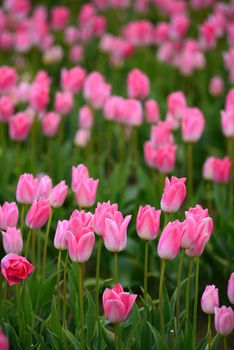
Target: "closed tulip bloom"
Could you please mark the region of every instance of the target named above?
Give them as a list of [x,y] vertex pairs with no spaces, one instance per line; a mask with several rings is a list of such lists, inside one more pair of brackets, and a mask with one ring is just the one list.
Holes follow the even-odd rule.
[[214,168],[215,157],[208,157],[204,163],[202,171],[202,176],[203,174],[204,179],[209,180],[213,180]]
[[52,182],[51,178],[47,175],[40,175],[38,178],[37,193],[36,198],[38,199],[42,197],[45,198],[47,198],[52,188]]
[[149,205],[147,205],[143,207],[140,206],[138,212],[136,222],[136,230],[139,237],[145,240],[154,240],[156,237],[158,233],[160,226],[160,220],[161,210],[157,210]]
[[21,175],[18,181],[16,192],[16,197],[18,202],[24,204],[32,204],[33,200],[36,198],[38,182],[38,179],[35,179],[32,174],[28,174],[26,173],[22,175]]
[[93,119],[93,114],[92,110],[88,105],[87,107],[86,105],[81,108],[80,109],[79,111],[78,126],[83,129],[88,129],[92,128],[94,120]]
[[35,269],[33,265],[29,263],[29,262],[26,258],[14,253],[10,253],[4,257],[1,261],[1,271],[3,276],[8,282],[10,286],[12,286],[21,282],[21,281],[26,279],[33,271]]
[[234,304],[234,272],[233,272],[230,277],[228,282],[228,286],[227,293],[230,303]]
[[232,333],[234,326],[234,313],[231,307],[221,306],[223,307],[218,308],[217,306],[215,309],[215,328],[217,332],[223,336],[227,336]]
[[80,91],[83,85],[85,79],[86,73],[84,69],[80,67],[77,66],[70,69],[63,68],[61,71],[61,88],[66,91],[70,91],[72,93],[76,93]]
[[123,117],[122,122],[127,125],[130,126],[139,126],[142,124],[143,120],[143,112],[141,104],[138,100],[134,99],[129,99],[125,100],[123,111]]
[[213,76],[209,83],[209,91],[212,96],[217,96],[221,95],[224,89],[224,82],[222,78],[223,77],[217,76]]
[[95,204],[96,198],[96,194],[99,181],[100,180],[95,180],[91,178],[87,178],[89,179],[79,182],[77,187],[76,190],[76,199],[79,206],[85,208],[90,207]]
[[90,102],[93,106],[93,107],[97,109],[101,109],[110,96],[112,87],[108,84],[105,82],[104,78],[101,74],[101,73],[96,72],[92,72],[85,78],[83,93],[86,100]]
[[97,235],[102,236],[104,231],[105,224],[105,220],[109,213],[113,214],[115,213],[113,212],[118,210],[118,204],[111,204],[109,200],[108,202],[100,203],[97,204],[97,209],[96,207],[95,212],[93,220],[94,226],[94,230]]
[[164,121],[160,121],[157,125],[158,126],[153,126],[151,129],[151,140],[155,148],[158,148],[167,144],[173,144],[174,142],[174,140],[169,123]]
[[165,182],[164,191],[162,195],[161,204],[161,208],[164,212],[169,213],[173,213],[179,210],[185,198],[186,194],[186,188],[185,184],[186,178],[177,178],[174,176],[172,176],[171,181],[166,176]]
[[131,215],[127,215],[124,219],[122,213],[119,211],[115,211],[114,214],[110,215],[105,220],[104,232],[103,233],[104,244],[106,248],[107,249],[112,252],[119,252],[125,249],[127,242],[127,228],[129,223],[131,219]]
[[48,199],[50,206],[55,208],[60,207],[62,206],[67,196],[68,192],[68,187],[65,182],[64,180],[62,181],[54,187],[53,187],[48,196]]
[[20,230],[15,227],[8,227],[5,232],[4,230],[2,233],[3,241],[3,246],[6,253],[7,254],[11,253],[15,253],[20,254],[23,248],[23,241],[22,236]]
[[176,152],[177,148],[176,145],[169,144],[165,144],[167,145],[162,146],[155,150],[155,154],[154,163],[157,170],[161,173],[167,174],[172,172],[175,166],[176,158]]
[[193,143],[199,140],[204,130],[205,123],[205,119],[202,112],[197,108],[185,108],[182,114],[182,137],[185,142],[191,142]]
[[8,339],[4,334],[1,328],[0,329],[0,349],[3,350],[9,350],[10,346],[9,348],[9,343]]
[[170,260],[174,259],[178,254],[180,250],[182,240],[182,236],[183,234],[181,228],[181,223],[177,220],[173,222],[169,222],[165,228],[164,228],[159,240],[158,247],[158,254],[161,259]]
[[29,94],[29,103],[32,108],[40,112],[45,110],[49,102],[49,92],[50,92],[48,84],[45,82],[40,82],[34,81],[32,85],[31,86]]
[[72,167],[72,191],[75,192],[79,183],[80,182],[88,179],[89,177],[89,172],[87,168],[84,164],[79,164],[77,167],[73,166]]
[[228,93],[226,97],[225,108],[225,110],[229,110],[234,108],[234,88],[232,88]]
[[9,135],[12,140],[19,141],[23,141],[28,137],[31,127],[31,122],[26,113],[22,112],[19,112],[12,117],[10,118],[9,125]]
[[48,200],[42,198],[38,200],[34,200],[27,214],[26,219],[26,224],[29,228],[34,229],[38,229],[42,227],[47,221],[48,220],[51,213],[51,209]]
[[91,134],[89,129],[79,129],[75,134],[74,140],[74,144],[79,147],[84,148],[86,147],[90,139]]
[[41,121],[42,129],[43,134],[48,137],[54,137],[57,133],[60,123],[61,119],[60,115],[54,112],[50,112],[46,114],[45,114],[42,119]]
[[64,250],[68,249],[68,229],[69,221],[65,220],[61,221],[59,219],[57,226],[54,239],[54,244],[55,248],[60,250]]
[[10,90],[14,87],[15,87],[18,77],[15,69],[11,67],[5,65],[0,67],[0,93],[4,93],[9,91]]
[[125,292],[120,284],[116,284],[112,289],[106,288],[103,294],[102,298],[104,311],[106,315],[107,319],[113,323],[116,323],[125,321],[128,317],[132,309],[134,304],[137,297],[137,295],[126,292]]
[[68,91],[64,91],[66,92],[57,92],[55,96],[55,105],[54,103],[55,108],[54,108],[56,112],[62,115],[62,116],[68,114],[72,109],[74,104],[73,95]]
[[15,202],[10,202],[12,203],[6,202],[1,206],[0,207],[0,228],[1,230],[5,230],[8,227],[13,227],[17,225],[19,215],[18,208]]
[[145,116],[147,121],[151,124],[155,124],[159,121],[160,117],[160,113],[158,104],[155,100],[151,99],[150,99],[146,101],[144,106],[145,108]]
[[155,164],[156,150],[153,145],[151,141],[146,141],[144,144],[143,148],[144,152],[144,158],[146,165],[152,168],[156,168]]
[[3,96],[1,97],[0,98],[0,121],[8,122],[11,116],[13,115],[14,111],[14,106],[9,96]]
[[150,84],[148,76],[138,69],[133,69],[128,75],[127,80],[127,84],[128,96],[131,98],[136,98],[143,99],[148,96],[150,88]]
[[214,166],[213,173],[213,181],[215,182],[222,183],[226,183],[230,181],[231,173],[231,159],[230,161],[229,157],[225,157],[222,159],[216,157],[213,165]]
[[188,215],[186,219],[183,222],[181,227],[182,227],[183,236],[182,240],[181,247],[185,249],[188,249],[194,245],[197,241],[199,237],[199,232],[197,229],[197,224],[195,219],[190,215],[191,216]]
[[218,289],[214,286],[216,285],[210,285],[206,286],[205,290],[202,295],[201,302],[201,307],[204,313],[210,314],[214,314],[215,310],[215,307],[219,307],[219,294]]
[[69,22],[70,12],[68,7],[64,6],[56,6],[52,8],[51,17],[51,25],[54,30],[61,30],[65,28]]
[[186,98],[183,92],[181,91],[176,91],[178,92],[174,92],[168,95],[167,100],[167,106],[168,110],[173,116],[178,118],[179,120],[182,116],[182,111],[187,107],[187,103]]
[[234,111],[233,109],[229,109],[229,110],[221,112],[221,119],[222,131],[224,135],[224,136],[234,138]]

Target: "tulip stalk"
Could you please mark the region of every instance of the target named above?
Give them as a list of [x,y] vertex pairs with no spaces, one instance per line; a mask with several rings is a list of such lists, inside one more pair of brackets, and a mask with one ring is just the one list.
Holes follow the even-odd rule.
[[28,255],[30,242],[32,234],[32,229],[29,229],[28,235],[25,248],[25,255],[27,258]]
[[160,277],[159,292],[159,307],[160,325],[161,334],[164,338],[165,333],[164,324],[163,304],[163,292],[164,278],[166,262],[164,259],[161,259]]
[[178,271],[177,284],[176,302],[176,326],[178,332],[179,325],[180,307],[180,288],[182,272],[183,267],[184,253],[184,249],[182,249],[180,256],[179,267]]
[[149,246],[149,242],[147,239],[145,242],[145,254],[144,271],[144,298],[146,301],[147,295],[148,273],[148,254]]
[[193,257],[190,258],[189,267],[188,276],[187,280],[186,291],[186,315],[189,320],[190,308],[190,290],[191,278],[193,266]]
[[23,233],[24,224],[25,210],[25,204],[22,204],[21,208],[21,212],[20,225],[20,229],[22,235]]
[[224,350],[228,350],[227,337],[228,336],[224,336],[223,339]]
[[211,314],[208,314],[208,329],[207,333],[208,341],[208,350],[211,350],[211,342],[212,338],[211,325]]
[[65,329],[67,325],[66,319],[67,301],[67,271],[68,259],[69,255],[67,250],[65,261],[64,268],[63,285],[63,325]]
[[188,143],[187,146],[187,153],[188,171],[188,187],[189,199],[191,199],[193,195],[193,145],[192,143]]
[[120,325],[121,324],[117,323],[115,325],[115,350],[120,350],[121,348],[121,344],[120,346],[121,341],[120,330]]
[[114,283],[117,284],[118,282],[118,252],[115,252],[114,255]]
[[79,263],[79,297],[80,317],[81,335],[81,349],[84,350],[85,348],[85,342],[84,325],[84,314],[83,303],[84,285],[84,278],[83,274],[84,266],[82,263]]
[[195,293],[194,302],[193,319],[193,349],[195,350],[196,348],[196,339],[197,321],[197,312],[198,300],[198,296],[199,278],[199,256],[197,256],[196,259],[196,268],[195,285]]
[[61,259],[62,250],[59,250],[58,258],[57,271],[57,284],[56,282],[57,290],[56,289],[57,297],[57,302],[58,314],[59,320],[60,318],[60,306],[59,289],[60,275]]
[[47,252],[48,241],[50,229],[52,218],[53,212],[52,208],[51,211],[49,219],[47,225],[45,238],[43,254],[43,276],[45,277],[46,264]]
[[98,244],[97,260],[96,265],[96,285],[95,298],[97,310],[97,314],[99,314],[99,288],[100,270],[100,262],[101,258],[102,242],[102,237],[100,236],[99,235]]

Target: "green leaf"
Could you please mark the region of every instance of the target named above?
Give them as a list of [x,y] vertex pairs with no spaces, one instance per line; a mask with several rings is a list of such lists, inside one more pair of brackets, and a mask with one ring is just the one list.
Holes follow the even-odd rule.
[[147,323],[154,337],[155,341],[157,345],[157,350],[169,350],[169,349],[165,343],[165,342],[162,337],[161,335],[156,328],[154,328],[148,321]]

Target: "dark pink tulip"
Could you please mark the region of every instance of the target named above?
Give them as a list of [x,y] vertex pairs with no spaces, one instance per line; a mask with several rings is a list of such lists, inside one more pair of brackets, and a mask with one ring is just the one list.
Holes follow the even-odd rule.
[[3,276],[8,282],[10,286],[12,286],[19,283],[23,280],[27,279],[29,275],[33,272],[34,268],[34,266],[28,262],[26,258],[14,253],[10,253],[4,257],[1,261],[1,271]]
[[118,205],[116,204],[111,204],[109,200],[108,202],[100,203],[98,202],[96,210],[95,208],[94,221],[94,230],[97,235],[102,236],[104,231],[105,224],[105,220],[109,213],[114,214],[114,212],[118,210]]
[[60,114],[63,115],[65,115],[69,113],[73,107],[74,103],[73,96],[70,92],[66,91],[64,92],[57,92],[55,96],[55,111]]
[[35,110],[40,112],[45,110],[49,102],[49,87],[47,83],[43,82],[39,82],[35,81],[31,86],[29,94],[29,102],[30,106],[34,108]]
[[6,231],[4,231],[2,232],[3,242],[3,246],[6,253],[7,254],[11,253],[15,253],[20,254],[23,248],[23,241],[21,233],[21,231],[15,227],[7,227]]
[[112,215],[110,212],[107,218],[105,218],[105,224],[104,228],[103,235],[104,244],[106,248],[107,249],[112,252],[119,252],[125,249],[127,242],[127,228],[129,223],[131,219],[131,215],[128,215],[124,218],[121,212],[116,210]]
[[57,134],[59,126],[61,119],[60,115],[54,112],[49,112],[43,116],[41,123],[42,123],[42,130],[44,135],[48,137],[53,137]]
[[45,225],[51,213],[51,209],[48,200],[41,198],[41,199],[33,201],[32,205],[29,210],[26,217],[26,225],[31,229],[38,229]]
[[173,222],[169,222],[165,228],[164,228],[159,240],[158,247],[158,254],[161,259],[170,260],[174,259],[178,254],[180,250],[182,240],[182,236],[183,234],[181,228],[181,223],[177,220]]
[[169,123],[164,121],[160,121],[156,126],[151,127],[151,140],[155,148],[157,148],[163,146],[167,144],[173,144],[174,142],[173,133],[172,135],[171,129]]
[[48,196],[48,199],[50,206],[55,208],[60,207],[62,206],[67,196],[68,192],[68,187],[65,182],[64,180],[62,181],[54,187],[51,190]]
[[43,175],[43,174],[38,176],[37,194],[36,196],[38,199],[42,197],[47,198],[52,188],[52,182],[51,178],[47,175]]
[[210,314],[214,314],[215,310],[215,307],[219,307],[219,294],[218,289],[214,286],[216,285],[210,285],[206,286],[205,290],[202,295],[201,302],[201,307],[204,313]]
[[6,9],[7,9],[11,16],[12,16],[18,19],[22,19],[26,17],[28,14],[31,8],[31,4],[30,0],[7,0],[3,2]]
[[168,213],[172,213],[178,211],[182,204],[185,198],[186,194],[186,188],[185,184],[186,178],[177,178],[174,176],[172,176],[171,181],[166,177],[165,182],[164,193],[163,191],[161,202],[161,208],[164,212]]
[[30,120],[27,114],[23,112],[19,112],[12,117],[10,118],[9,125],[9,135],[12,140],[20,141],[24,141],[28,136],[32,125]]
[[161,210],[157,210],[149,205],[147,205],[143,207],[140,206],[138,212],[136,222],[136,230],[138,235],[141,239],[148,240],[154,240],[156,237],[158,233],[160,226],[160,220]]
[[167,107],[169,112],[175,117],[180,119],[182,116],[182,111],[187,107],[187,103],[186,98],[183,92],[181,91],[177,91],[168,95],[167,100]]
[[4,121],[5,122],[9,121],[10,117],[13,115],[14,111],[14,106],[9,96],[3,96],[1,97],[0,98],[0,121]]
[[92,128],[94,120],[92,109],[88,106],[87,107],[86,105],[79,109],[78,126],[82,129],[88,129]]
[[228,156],[221,159],[217,157],[216,156],[213,165],[213,181],[215,182],[222,183],[226,183],[230,181],[231,171],[231,161]]
[[114,323],[122,322],[126,320],[128,317],[132,309],[134,304],[137,297],[137,295],[125,292],[120,284],[116,284],[112,289],[106,288],[102,296],[103,304],[104,311],[108,320]]
[[61,221],[59,219],[57,226],[54,239],[54,244],[55,248],[60,250],[64,250],[68,249],[68,231],[69,221],[65,220]]
[[202,112],[197,108],[187,108],[183,110],[182,115],[182,135],[183,141],[187,142],[191,142],[193,143],[198,141],[201,137],[204,130],[205,124],[205,119]]
[[61,88],[65,91],[69,91],[72,93],[76,93],[80,91],[83,85],[85,79],[86,73],[84,69],[80,67],[76,66],[78,67],[74,67],[69,70],[65,68],[64,67],[61,71]]
[[0,93],[4,93],[9,91],[10,90],[14,87],[15,87],[18,77],[15,69],[11,67],[7,66],[1,66],[0,69]]
[[160,117],[160,113],[158,104],[155,100],[151,99],[150,99],[146,101],[144,106],[145,108],[145,116],[147,121],[151,124],[155,124],[159,121]]
[[21,175],[18,181],[16,192],[16,198],[19,203],[26,204],[32,204],[33,201],[36,197],[37,193],[38,179],[35,179],[32,174],[28,174],[26,173],[22,175]]
[[10,347],[8,339],[4,334],[1,328],[0,329],[0,349],[3,350],[8,350],[10,349],[9,345]]
[[77,167],[73,166],[72,167],[72,191],[75,192],[80,181],[83,181],[88,179],[89,178],[89,174],[88,170],[86,166],[82,164],[79,164]]
[[137,70],[136,68],[129,72],[127,79],[127,84],[128,96],[131,98],[137,98],[142,99],[142,100],[148,96],[150,89],[150,82],[148,76],[144,73],[138,69]]
[[234,326],[234,313],[231,307],[222,306],[220,307],[216,307],[215,310],[215,330],[223,336],[227,336],[232,333]]
[[167,174],[172,172],[175,166],[176,158],[176,152],[177,148],[176,145],[170,144],[166,144],[156,149],[154,155],[154,164],[156,169],[161,173]]
[[100,180],[95,180],[91,178],[86,179],[88,180],[81,181],[78,183],[75,193],[76,191],[76,199],[79,206],[85,208],[90,207],[95,204],[96,198],[96,194],[99,181]]
[[230,276],[228,283],[228,286],[227,293],[230,303],[234,304],[234,271]]
[[65,6],[56,6],[52,8],[51,17],[51,25],[54,30],[60,30],[64,29],[67,25],[69,21],[70,13],[69,8]]
[[18,208],[15,202],[11,202],[11,203],[6,202],[1,206],[0,207],[0,228],[1,230],[5,230],[8,227],[13,227],[17,225],[19,215]]

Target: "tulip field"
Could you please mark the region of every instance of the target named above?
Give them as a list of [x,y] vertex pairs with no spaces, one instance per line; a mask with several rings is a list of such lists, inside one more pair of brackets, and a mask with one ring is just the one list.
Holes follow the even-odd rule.
[[1,0],[0,5],[0,290],[0,350],[209,350],[234,350],[234,40],[234,0],[91,0],[87,1],[19,0]]

